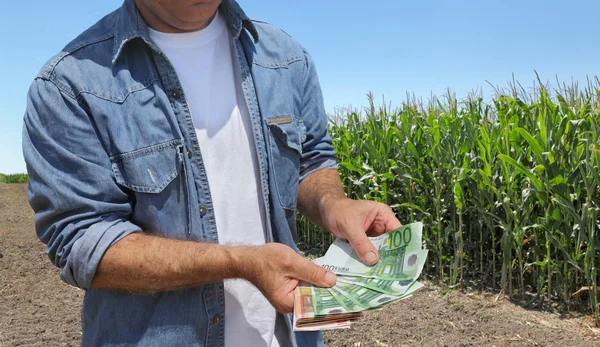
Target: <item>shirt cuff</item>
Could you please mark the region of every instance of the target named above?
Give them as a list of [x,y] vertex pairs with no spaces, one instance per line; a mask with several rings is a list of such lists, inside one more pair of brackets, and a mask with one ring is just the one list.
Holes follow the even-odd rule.
[[301,164],[306,167],[301,173],[300,178],[300,183],[308,176],[312,173],[319,170],[326,169],[336,169],[337,171],[338,165],[336,159],[330,158],[325,160],[321,159],[314,160],[312,161],[308,161],[308,163],[304,162]]
[[142,231],[140,228],[129,221],[115,217],[107,218],[89,227],[77,241],[73,245],[66,264],[62,269],[60,276],[62,280],[69,284],[86,290],[90,289],[98,266],[102,257],[108,248],[126,236],[133,233]]

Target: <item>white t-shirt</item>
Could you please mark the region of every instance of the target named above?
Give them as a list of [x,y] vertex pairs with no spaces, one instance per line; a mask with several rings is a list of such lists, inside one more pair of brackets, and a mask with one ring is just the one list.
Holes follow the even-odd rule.
[[[150,29],[150,37],[168,58],[173,65],[181,83],[193,120],[211,192],[219,240],[221,245],[261,245],[265,243],[266,221],[257,155],[248,108],[242,91],[237,60],[233,58],[233,42],[225,19],[218,13],[204,30],[186,33],[164,33]],[[281,347],[291,345],[285,322],[279,318],[276,328],[276,311],[257,288],[249,282],[241,279],[224,280],[225,298],[225,347],[248,346]]]

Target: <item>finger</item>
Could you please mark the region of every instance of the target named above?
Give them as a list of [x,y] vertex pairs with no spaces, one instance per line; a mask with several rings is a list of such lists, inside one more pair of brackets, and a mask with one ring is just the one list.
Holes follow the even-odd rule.
[[374,228],[367,230],[366,235],[369,237],[376,237],[386,233],[385,229],[372,229]]
[[300,260],[297,264],[296,270],[294,274],[297,279],[305,281],[311,283],[320,287],[331,287],[335,284],[337,279],[336,275],[332,272],[305,259],[300,257]]
[[345,234],[347,239],[350,243],[356,252],[359,257],[365,264],[369,265],[373,265],[377,263],[378,259],[378,253],[376,249],[368,238],[364,231],[359,228],[348,230]]
[[388,231],[386,228],[386,224],[384,220],[383,221],[383,216],[379,216],[378,215],[379,219],[376,218],[371,224],[368,228],[366,233],[368,237],[373,237],[378,236],[384,234]]
[[285,296],[284,301],[285,302],[280,303],[276,308],[277,311],[284,314],[293,312],[294,304],[294,295],[292,291]]
[[392,209],[388,206],[381,203],[371,224],[368,228],[367,235],[371,237],[378,236],[386,233],[390,231],[398,228],[402,226],[401,222],[396,218],[394,213]]
[[377,215],[374,220],[382,224],[383,224],[383,229],[387,232],[398,228],[402,226],[401,222],[397,219],[392,209],[387,205],[381,204],[381,207],[377,211]]
[[402,226],[402,224],[396,217],[391,208],[387,208],[385,213],[384,211],[384,218],[386,225],[385,230],[390,231],[396,229]]

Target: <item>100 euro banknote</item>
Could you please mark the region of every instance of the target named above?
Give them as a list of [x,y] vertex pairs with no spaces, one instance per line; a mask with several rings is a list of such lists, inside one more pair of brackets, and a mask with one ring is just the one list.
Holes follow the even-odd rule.
[[421,259],[427,257],[421,255],[422,232],[423,224],[419,222],[403,226],[380,236],[369,238],[379,253],[379,262],[373,266],[368,266],[361,261],[350,243],[345,240],[336,239],[323,257],[314,260],[315,263],[339,275],[376,278],[386,280],[401,281],[412,280],[420,274],[420,267]]
[[349,276],[337,277],[343,281],[349,281],[355,284],[390,295],[404,295],[413,284],[420,276],[428,254],[428,250],[420,250],[407,255],[404,260],[402,280],[388,280],[379,278],[356,276],[351,277]]
[[340,277],[334,288],[340,295],[360,306],[365,307],[365,310],[370,309],[376,309],[393,302],[405,299],[411,296],[413,292],[419,289],[423,286],[420,282],[414,281],[413,282],[403,295],[394,295],[382,293],[376,290],[374,290]]

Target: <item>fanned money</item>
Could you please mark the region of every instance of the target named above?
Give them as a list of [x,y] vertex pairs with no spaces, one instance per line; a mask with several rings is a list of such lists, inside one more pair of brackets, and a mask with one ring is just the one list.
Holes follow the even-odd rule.
[[371,267],[361,262],[350,244],[343,240],[335,240],[324,256],[313,261],[338,275],[337,284],[331,288],[320,288],[304,282],[295,289],[294,322],[294,331],[321,330],[347,328],[367,310],[376,310],[388,304],[411,297],[413,292],[424,286],[417,281],[422,271],[428,252],[421,248],[423,223],[411,223],[377,237],[369,238],[378,250],[379,262]]

